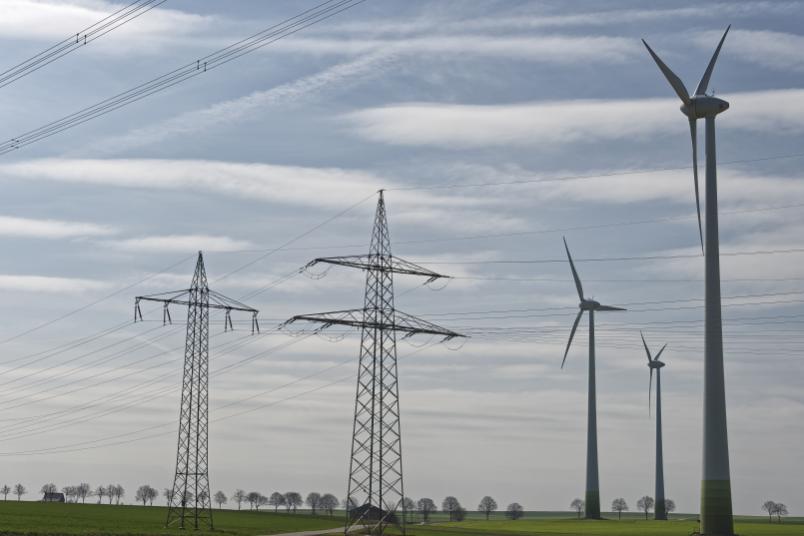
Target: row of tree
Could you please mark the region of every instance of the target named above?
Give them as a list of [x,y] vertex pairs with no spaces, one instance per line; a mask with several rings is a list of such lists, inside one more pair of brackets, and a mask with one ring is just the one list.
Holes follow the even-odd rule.
[[788,510],[785,504],[772,501],[766,501],[762,506],[762,510],[768,513],[769,517],[769,523],[772,523],[774,515],[777,517],[778,523],[782,523],[782,516],[788,515]]
[[[651,497],[646,495],[637,500],[637,507],[639,511],[644,512],[646,520],[648,518],[649,512],[655,507],[655,500]],[[617,498],[612,501],[611,510],[618,513],[618,519],[621,519],[622,512],[629,511],[629,507],[625,498]],[[579,519],[585,508],[585,502],[578,497],[571,502],[570,507],[575,510]],[[665,499],[664,503],[666,512],[670,513],[676,510],[675,502],[671,499]]]

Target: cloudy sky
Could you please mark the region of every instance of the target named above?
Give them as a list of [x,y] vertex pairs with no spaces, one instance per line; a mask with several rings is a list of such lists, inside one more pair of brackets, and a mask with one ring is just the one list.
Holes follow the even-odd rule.
[[[142,482],[163,488],[172,482],[183,340],[182,311],[174,311],[177,326],[162,328],[160,311],[144,307],[147,323],[132,325],[133,296],[187,287],[197,249],[204,249],[212,287],[261,309],[263,336],[248,337],[247,318],[225,335],[220,317],[213,317],[210,464],[213,489],[345,493],[358,339],[352,331],[336,342],[319,337],[290,338],[274,328],[293,314],[360,307],[364,275],[334,268],[320,279],[297,273],[312,257],[365,252],[377,189],[385,187],[395,254],[456,277],[440,292],[400,276],[396,281],[398,309],[472,335],[462,348],[425,339],[399,343],[406,491],[411,497],[455,495],[470,509],[486,494],[536,510],[563,509],[584,489],[587,336],[584,322],[563,371],[558,367],[578,303],[560,237],[566,235],[589,296],[630,311],[597,316],[601,492],[604,505],[620,495],[632,502],[653,490],[653,422],[648,413],[648,371],[638,331],[656,348],[668,342],[663,380],[667,495],[685,512],[697,512],[700,482],[703,286],[690,166],[688,127],[674,95],[638,40],[644,36],[690,88],[695,86],[726,24],[734,24],[709,88],[732,105],[719,119],[720,201],[727,390],[735,511],[757,515],[764,499],[783,500],[794,514],[804,509],[800,491],[804,412],[801,319],[804,312],[802,143],[804,139],[804,2],[711,3],[607,1],[369,0],[346,13],[126,108],[0,157],[0,226],[1,256],[0,484],[122,483],[131,493]],[[168,1],[156,10],[0,91],[3,139],[9,139],[145,82],[315,5],[315,1]],[[0,4],[0,40],[8,68],[119,8],[103,0],[6,0]]]

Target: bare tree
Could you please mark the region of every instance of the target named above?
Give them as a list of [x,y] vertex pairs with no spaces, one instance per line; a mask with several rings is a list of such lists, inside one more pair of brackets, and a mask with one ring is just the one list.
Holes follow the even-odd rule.
[[643,511],[645,515],[645,518],[647,521],[650,510],[654,507],[655,502],[653,498],[647,495],[640,498],[637,502],[637,506],[639,510]]
[[218,504],[219,509],[222,509],[222,505],[227,503],[228,499],[224,492],[219,490],[215,493],[214,498],[216,504]]
[[273,506],[276,513],[279,506],[283,506],[285,503],[285,496],[281,493],[277,492],[273,492],[269,498],[269,505]]
[[584,501],[579,498],[575,498],[571,503],[571,508],[575,510],[577,514],[578,519],[580,519],[582,511],[583,513],[585,506],[585,505]]
[[114,499],[115,495],[115,490],[116,486],[113,484],[109,484],[106,488],[107,492],[108,502],[111,505]]
[[76,487],[77,497],[81,499],[82,503],[85,503],[87,496],[91,495],[91,487],[89,483],[81,483]]
[[508,505],[506,512],[507,517],[512,520],[517,520],[521,518],[524,514],[523,508],[520,504],[515,502]]
[[442,511],[450,513],[449,514],[450,521],[455,521],[458,510],[462,507],[456,497],[451,496],[447,496],[442,502]]
[[94,493],[98,498],[98,504],[101,504],[103,497],[107,495],[108,491],[108,489],[102,485],[97,487]]
[[303,501],[301,495],[297,492],[285,492],[285,505],[287,510],[291,511],[295,514],[298,507],[302,505]]
[[788,515],[788,510],[785,504],[781,503],[776,503],[774,511],[777,517],[778,522],[782,524],[782,516]]
[[40,492],[44,495],[48,493],[55,493],[57,492],[57,488],[55,484],[53,483],[47,483],[42,486]]
[[487,521],[489,520],[490,513],[497,510],[498,506],[495,500],[490,496],[486,496],[481,499],[478,507],[478,511],[484,513]]
[[409,497],[404,497],[402,500],[402,504],[403,516],[406,523],[412,518],[412,516],[416,509],[416,505],[414,501]]
[[762,510],[766,511],[768,513],[769,517],[769,523],[772,523],[773,516],[775,512],[776,504],[774,501],[766,501],[762,506]]
[[24,485],[20,484],[22,483],[17,483],[14,487],[14,491],[13,489],[14,494],[18,497],[18,501],[20,501],[21,500],[21,496],[27,494],[27,490]]
[[174,494],[174,493],[172,488],[164,488],[163,491],[163,495],[166,500],[167,507],[168,505],[169,507],[173,500]]
[[236,489],[232,497],[235,502],[237,503],[238,509],[239,511],[241,508],[241,506],[246,497],[247,496],[245,491],[241,489]]
[[629,508],[624,498],[618,498],[613,500],[612,505],[612,511],[618,512],[618,520],[621,519],[621,515],[623,511],[628,511]]
[[119,506],[121,498],[125,496],[125,490],[123,486],[119,484],[113,486],[113,493],[115,500],[115,504]]
[[154,488],[147,484],[139,487],[136,492],[135,496],[135,500],[143,502],[144,507],[148,501],[152,506],[153,499],[158,496],[158,491]]
[[324,510],[331,516],[335,508],[339,507],[339,502],[337,498],[332,494],[327,493],[322,496],[320,500],[320,507]]
[[2,493],[4,498],[5,499],[2,500],[7,501],[7,495],[11,492],[11,488],[7,485],[3,485],[0,489],[0,493]]
[[250,509],[253,510],[255,506],[258,502],[260,495],[260,493],[255,491],[251,491],[253,492],[249,492],[246,496],[246,499],[249,503]]
[[675,502],[671,499],[665,499],[664,504],[665,502],[665,510],[668,514],[673,512],[676,510],[676,506]]
[[65,498],[67,503],[73,502],[76,495],[76,490],[74,486],[64,486],[61,491]]
[[437,510],[437,508],[433,500],[429,498],[421,498],[417,503],[417,507],[424,521],[428,522],[431,513]]
[[463,506],[458,506],[458,508],[453,512],[454,514],[454,520],[460,522],[460,521],[464,521],[466,517],[466,510]]
[[259,494],[259,496],[257,500],[256,509],[259,510],[259,507],[262,506],[267,505],[269,501],[269,498],[261,494]]
[[312,492],[308,494],[306,499],[306,503],[311,509],[311,514],[315,515],[320,504],[321,494],[316,492]]

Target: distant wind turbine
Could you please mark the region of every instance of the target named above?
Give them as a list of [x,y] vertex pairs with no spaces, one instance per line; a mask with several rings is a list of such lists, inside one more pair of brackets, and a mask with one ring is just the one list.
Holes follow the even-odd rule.
[[644,335],[640,332],[642,340],[647,356],[650,373],[649,388],[649,412],[651,402],[653,375],[654,369],[656,372],[656,382],[657,386],[656,403],[656,457],[655,480],[655,507],[654,511],[656,520],[667,520],[667,514],[665,504],[663,465],[662,417],[661,394],[661,368],[666,365],[659,358],[667,346],[666,343],[653,358],[645,340]]
[[594,331],[594,312],[599,311],[624,311],[625,309],[611,306],[603,305],[596,301],[584,297],[582,285],[574,264],[565,238],[564,243],[573,277],[580,301],[579,310],[571,330],[561,367],[563,369],[571,345],[577,328],[582,316],[585,311],[589,313],[589,348],[588,371],[588,396],[586,482],[585,505],[585,518],[590,519],[600,519],[600,503],[597,438],[596,403],[595,344]]
[[[681,110],[689,119],[693,151],[693,165],[700,234],[705,252],[705,342],[704,365],[704,430],[700,520],[700,532],[705,535],[734,536],[733,522],[723,361],[718,225],[716,152],[715,135],[715,116],[729,108],[728,102],[705,94],[722,45],[729,30],[729,25],[720,41],[693,95],[689,95],[682,81],[664,63],[643,40],[650,54],[682,102]],[[705,119],[706,178],[705,243],[703,237],[698,190],[696,123],[701,118]]]

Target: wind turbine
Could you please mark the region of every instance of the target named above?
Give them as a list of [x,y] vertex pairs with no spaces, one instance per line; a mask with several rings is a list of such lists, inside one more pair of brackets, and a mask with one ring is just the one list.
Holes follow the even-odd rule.
[[581,282],[575,267],[565,238],[564,243],[573,277],[580,301],[578,314],[573,324],[561,366],[563,368],[577,328],[584,312],[589,312],[589,349],[588,372],[588,405],[587,428],[586,488],[585,497],[585,518],[590,519],[600,519],[600,503],[597,438],[596,401],[595,347],[594,328],[594,315],[596,311],[624,311],[625,309],[601,304],[594,300],[585,298]]
[[[727,101],[705,94],[720,50],[729,30],[729,26],[723,35],[693,95],[689,95],[683,83],[643,40],[650,54],[682,102],[681,110],[689,120],[693,151],[693,166],[700,235],[705,253],[705,342],[704,365],[704,426],[700,524],[700,533],[708,535],[730,536],[734,535],[732,507],[723,361],[720,279],[717,200],[716,146],[715,141],[715,117],[730,107]],[[706,174],[705,243],[701,221],[697,174],[697,119],[705,118]]]
[[649,389],[649,409],[650,411],[653,377],[653,372],[656,371],[656,382],[657,386],[656,403],[657,412],[656,417],[656,458],[655,481],[655,507],[654,511],[656,520],[667,520],[667,515],[665,501],[663,470],[662,414],[661,401],[661,368],[666,365],[659,358],[667,346],[666,343],[653,358],[645,340],[644,335],[640,332],[642,340],[646,353],[650,372]]

